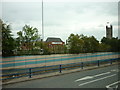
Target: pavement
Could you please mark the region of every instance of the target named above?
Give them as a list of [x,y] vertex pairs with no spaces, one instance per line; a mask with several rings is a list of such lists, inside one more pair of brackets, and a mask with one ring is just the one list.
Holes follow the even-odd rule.
[[117,63],[112,65],[104,65],[98,68],[97,66],[91,67],[87,67],[83,69],[69,70],[64,71],[61,73],[58,72],[46,74],[42,75],[34,76],[31,78],[26,77],[22,78],[15,79],[5,83],[3,83],[2,88],[109,88],[107,89],[113,88],[117,88],[119,83],[120,83],[120,78],[118,81],[118,73],[119,71]]
[[102,60],[109,59],[118,58],[119,53],[115,53],[107,52],[105,53],[97,53],[91,54],[93,53],[81,54],[74,54],[76,55],[72,54],[74,55],[70,54],[50,55],[42,55],[44,56],[39,55],[35,56],[37,55],[33,56],[18,56],[14,57],[2,58],[2,62],[0,62],[0,65],[2,65],[2,67],[0,67],[1,70],[8,69],[24,68],[39,67],[45,66],[58,65],[62,64],[75,63],[80,62],[91,61]]

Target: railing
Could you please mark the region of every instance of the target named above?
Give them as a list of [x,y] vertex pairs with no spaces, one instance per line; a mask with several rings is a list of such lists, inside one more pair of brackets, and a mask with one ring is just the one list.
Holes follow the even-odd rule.
[[32,76],[37,75],[45,74],[46,73],[57,72],[62,73],[63,70],[77,69],[78,68],[84,69],[86,67],[93,66],[97,66],[99,67],[100,65],[107,64],[114,64],[112,63],[120,61],[120,58],[112,58],[114,59],[109,59],[99,60],[93,61],[79,62],[75,63],[63,64],[58,65],[46,66],[39,67],[29,68],[16,69],[2,70],[1,80],[5,81],[6,80],[15,79],[13,78],[27,77],[32,78]]

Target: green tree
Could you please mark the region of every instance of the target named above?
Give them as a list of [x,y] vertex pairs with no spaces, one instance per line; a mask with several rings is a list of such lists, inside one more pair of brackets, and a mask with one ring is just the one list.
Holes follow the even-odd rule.
[[91,47],[91,52],[97,52],[98,50],[99,45],[99,41],[93,36],[90,37],[91,46],[90,49]]
[[118,52],[120,52],[120,38],[118,41]]
[[120,40],[118,38],[114,38],[114,37],[110,39],[108,38],[103,37],[101,40],[102,43],[110,46],[110,50],[108,51],[114,52],[118,52],[120,49],[120,44],[119,46]]
[[98,50],[99,45],[99,41],[93,36],[89,37],[82,35],[81,39],[84,41],[83,52],[97,52]]
[[83,52],[88,53],[86,52],[90,52],[91,48],[90,47],[90,42],[88,37],[86,36],[82,36],[81,40],[82,39],[84,41]]
[[10,56],[14,55],[14,51],[15,47],[16,47],[14,38],[11,36],[14,36],[10,33],[12,33],[11,30],[10,25],[8,25],[4,23],[2,23],[2,56]]
[[82,52],[84,43],[82,39],[80,39],[80,35],[76,34],[77,35],[71,34],[68,38],[67,42],[68,40],[68,44],[69,52],[73,54],[77,54],[81,52]]
[[50,47],[49,49],[47,43],[41,42],[42,41],[37,41],[35,44],[35,50],[39,50],[39,54],[40,52],[40,50],[43,49],[43,54],[50,54]]
[[100,43],[99,46],[98,51],[102,52],[106,52],[110,51],[111,46],[103,43]]
[[38,29],[36,28],[30,27],[29,25],[25,25],[22,30],[22,31],[17,32],[18,37],[17,37],[16,41],[17,40],[18,45],[19,49],[23,49],[22,47],[24,46],[24,49],[28,50],[33,50],[35,46],[35,43],[40,39],[40,35],[38,33]]

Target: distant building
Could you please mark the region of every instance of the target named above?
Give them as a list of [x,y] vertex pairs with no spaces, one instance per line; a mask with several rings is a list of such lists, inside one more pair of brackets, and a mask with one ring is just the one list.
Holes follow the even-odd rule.
[[112,25],[110,24],[108,23],[110,22],[107,22],[106,29],[106,38],[107,38],[111,39],[113,34],[111,33],[113,33],[112,29]]
[[64,43],[60,38],[48,37],[46,40],[46,42],[49,48],[51,53],[64,53]]

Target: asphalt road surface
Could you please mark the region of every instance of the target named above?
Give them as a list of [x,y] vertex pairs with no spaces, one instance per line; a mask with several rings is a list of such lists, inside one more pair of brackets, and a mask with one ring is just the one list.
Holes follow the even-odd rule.
[[22,82],[13,84],[3,85],[2,89],[3,88],[117,88],[120,83],[120,79],[118,79],[118,74],[119,72],[118,65],[111,65],[113,66],[109,66],[95,69],[91,70],[89,70],[78,72],[68,74],[57,76],[50,77],[46,78],[40,79],[29,81]]

